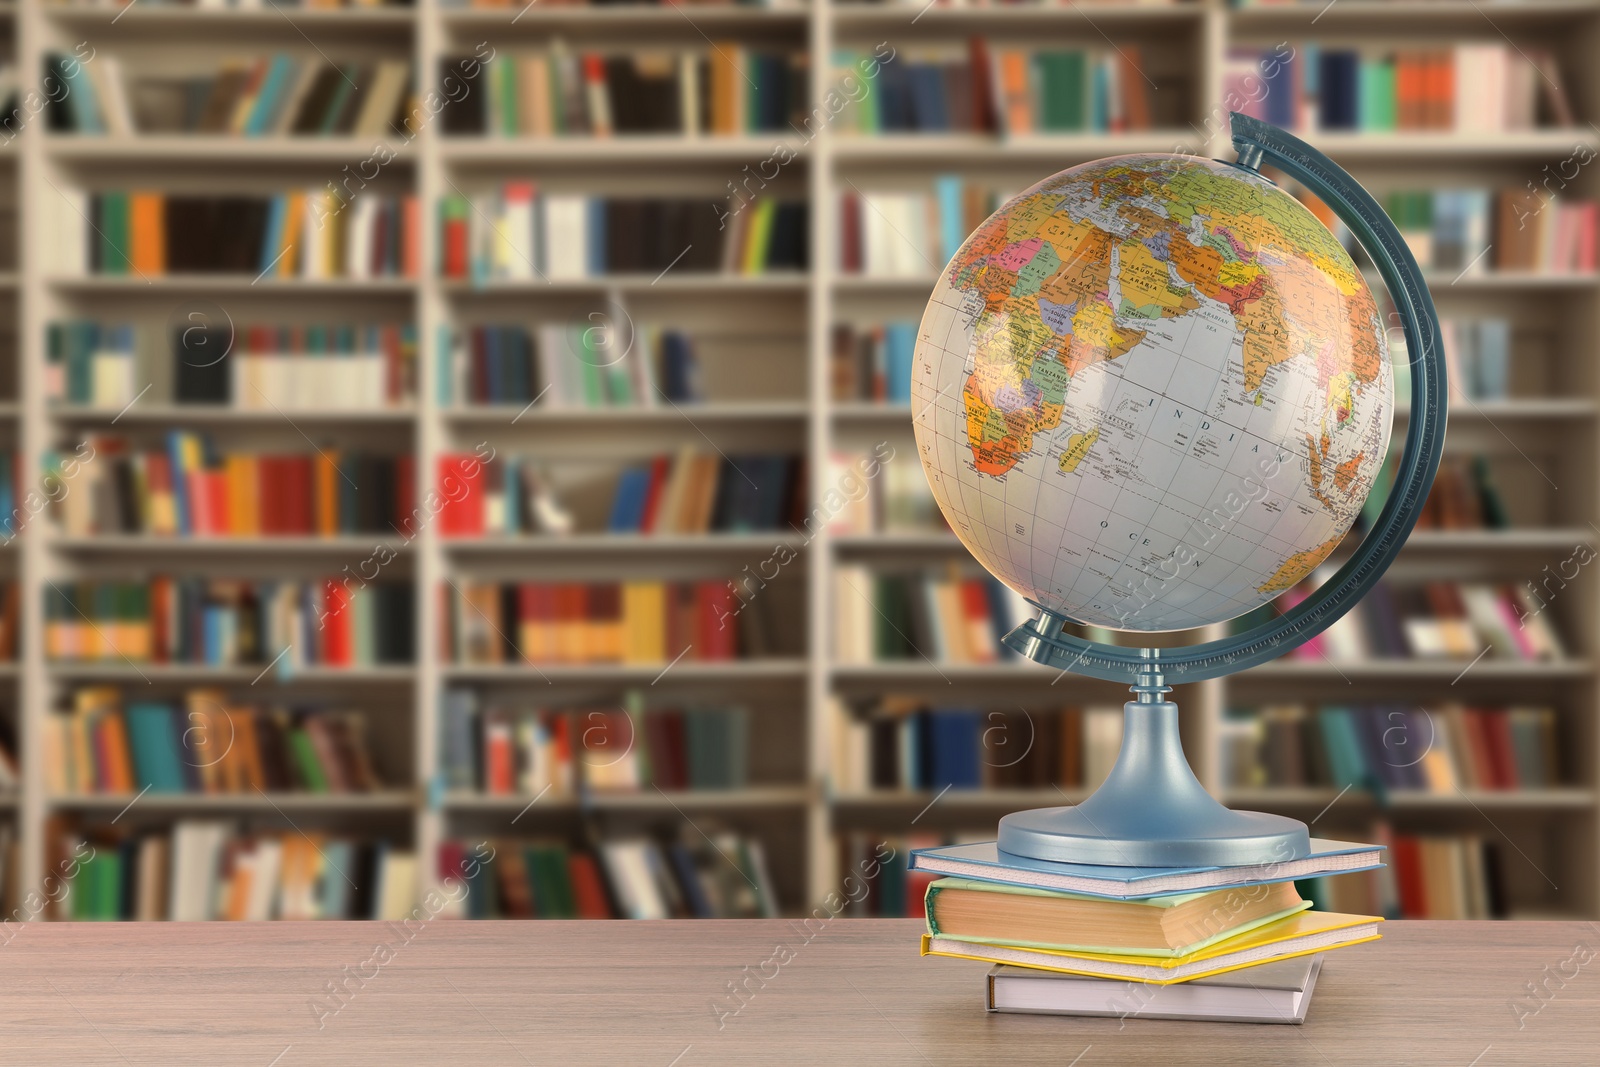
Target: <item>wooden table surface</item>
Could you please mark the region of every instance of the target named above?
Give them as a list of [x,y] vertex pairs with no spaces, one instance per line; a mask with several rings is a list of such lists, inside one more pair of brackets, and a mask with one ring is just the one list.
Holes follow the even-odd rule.
[[[34,924],[0,930],[0,1063],[289,1067],[303,1064],[628,1065],[675,1067],[727,1064],[933,1065],[1022,1064],[1087,1067],[1109,1064],[1408,1065],[1600,1064],[1600,924],[1388,922],[1383,941],[1329,954],[1304,1027],[989,1015],[980,1006],[984,964],[917,956],[918,920],[835,920],[808,930],[790,922],[430,922],[414,927],[372,923],[152,924]],[[727,987],[742,978],[749,990],[740,1006]],[[327,995],[330,982],[350,990],[340,1002]]]

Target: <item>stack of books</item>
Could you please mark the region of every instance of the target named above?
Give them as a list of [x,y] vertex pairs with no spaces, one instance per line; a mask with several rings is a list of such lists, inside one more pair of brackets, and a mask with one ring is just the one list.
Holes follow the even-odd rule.
[[1244,866],[1168,868],[1108,866],[1033,860],[1000,852],[995,842],[915,849],[910,869],[941,876],[927,887],[921,953],[996,963],[986,979],[986,1005],[990,1011],[1276,1023],[1303,1023],[1324,952],[1377,939],[1380,916],[1319,912],[1297,892],[1292,880],[1377,868],[1382,846],[1313,839],[1309,857]]

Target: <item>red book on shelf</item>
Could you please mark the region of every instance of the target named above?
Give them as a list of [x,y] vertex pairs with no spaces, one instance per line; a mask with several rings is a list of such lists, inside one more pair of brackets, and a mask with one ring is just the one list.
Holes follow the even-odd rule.
[[439,513],[440,531],[447,536],[482,536],[485,528],[485,515],[483,485],[483,465],[477,456],[469,454],[447,454],[438,459],[438,492],[444,503]]
[[1422,878],[1422,869],[1419,844],[1415,838],[1401,836],[1395,839],[1392,848],[1396,878],[1398,885],[1402,914],[1406,918],[1427,918],[1426,894]]
[[573,663],[582,661],[584,650],[584,636],[586,601],[584,586],[580,583],[557,583],[553,591],[553,611],[555,646],[554,661]]
[[208,533],[214,536],[228,536],[230,532],[228,522],[228,498],[226,477],[225,472],[219,469],[210,469],[200,472],[197,476],[205,482],[206,524]]
[[283,464],[284,492],[286,499],[286,523],[289,533],[302,536],[314,534],[312,506],[312,458],[309,454],[285,457]]
[[337,579],[328,579],[324,582],[323,597],[323,616],[321,621],[323,636],[323,661],[329,666],[341,666],[350,664],[353,658],[351,612],[348,589]]
[[640,523],[640,532],[648,534],[654,532],[657,524],[662,494],[670,471],[671,463],[670,457],[663,455],[652,458],[650,476]]
[[982,579],[970,578],[961,582],[960,590],[964,621],[966,626],[966,644],[975,661],[982,663],[993,662],[997,657],[994,634],[994,627],[990,617],[988,588]]
[[415,536],[417,532],[415,455],[407,453],[397,457],[395,465],[395,475],[396,481],[394,497],[397,514],[393,517],[394,527],[408,537]]
[[1477,773],[1479,789],[1501,789],[1503,780],[1500,762],[1495,756],[1492,733],[1487,722],[1488,713],[1480,710],[1466,710],[1463,715],[1468,735],[1466,740],[1471,749],[1471,755]]
[[459,882],[465,878],[466,859],[465,848],[460,842],[448,840],[440,843],[437,853],[437,875],[441,882],[452,879]]
[[841,197],[840,208],[840,270],[844,273],[859,273],[862,268],[861,241],[861,206],[859,197],[852,193],[846,193]]
[[968,38],[968,46],[970,77],[972,93],[972,119],[974,132],[994,132],[996,125],[990,59],[986,43],[983,38],[975,35]]
[[400,259],[401,273],[408,278],[416,278],[420,276],[422,259],[421,240],[422,231],[420,198],[414,195],[407,195],[402,199],[401,244],[401,255]]
[[442,247],[442,272],[446,278],[465,278],[468,272],[468,231],[467,220],[463,217],[446,217],[443,223],[441,243]]
[[568,872],[579,917],[585,919],[609,919],[614,917],[594,857],[588,854],[574,853],[568,855]]
[[514,791],[515,765],[513,746],[513,730],[511,722],[503,716],[495,715],[486,720],[484,731],[485,788],[489,794],[504,795]]
[[172,642],[169,623],[171,617],[172,579],[164,577],[158,577],[151,580],[149,586],[149,619],[151,630],[151,660],[158,663],[169,661]]
[[281,495],[281,477],[279,469],[279,457],[264,454],[257,457],[257,477],[259,508],[259,528],[263,536],[283,534],[284,510]]
[[1506,712],[1497,710],[1482,713],[1485,724],[1485,732],[1495,763],[1495,775],[1498,788],[1511,790],[1520,789],[1522,785],[1518,773],[1509,716]]
[[731,660],[737,655],[735,602],[733,592],[728,582],[709,580],[698,583],[697,596],[699,604],[700,636],[703,653],[700,658],[708,660]]

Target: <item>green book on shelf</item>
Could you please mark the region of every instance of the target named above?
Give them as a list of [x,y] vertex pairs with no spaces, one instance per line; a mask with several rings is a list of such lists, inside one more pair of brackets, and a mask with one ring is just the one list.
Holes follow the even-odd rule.
[[129,246],[129,224],[128,193],[113,191],[100,193],[101,217],[99,221],[101,253],[100,258],[100,269],[102,274],[123,275],[129,272],[131,265],[125,253]]
[[328,791],[327,779],[318,760],[314,744],[304,728],[298,727],[290,731],[289,738],[291,754],[300,777],[309,792],[323,793]]
[[530,845],[524,851],[524,865],[532,886],[536,913],[542,918],[560,919],[577,917],[575,897],[569,876],[566,849],[558,845]]
[[514,137],[519,131],[519,124],[516,64],[508,58],[501,57],[489,63],[489,70],[500,116],[501,134]]
[[1081,131],[1086,128],[1087,80],[1087,65],[1085,53],[1075,52],[1039,52],[1035,56],[1040,98],[1040,129],[1047,132]]
[[1360,64],[1359,83],[1359,125],[1361,130],[1369,132],[1393,131],[1397,127],[1396,68],[1392,59],[1365,60]]

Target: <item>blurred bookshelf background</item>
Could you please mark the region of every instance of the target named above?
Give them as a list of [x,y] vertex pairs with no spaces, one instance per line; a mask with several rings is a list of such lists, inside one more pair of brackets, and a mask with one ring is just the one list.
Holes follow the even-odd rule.
[[[1226,111],[1248,110],[1319,144],[1379,196],[1429,272],[1451,362],[1452,432],[1426,515],[1379,594],[1294,657],[1178,693],[1191,763],[1227,803],[1297,815],[1318,835],[1389,842],[1391,869],[1306,888],[1326,906],[1409,917],[1600,916],[1596,654],[1597,424],[1596,126],[1600,3],[1590,0],[1064,3],[107,4],[0,3],[0,88],[14,97],[0,148],[0,509],[14,517],[0,546],[0,832],[5,914],[25,919],[399,917],[413,912],[516,917],[812,914],[920,915],[920,883],[902,870],[907,847],[989,837],[1007,810],[1077,801],[1103,778],[1120,744],[1122,688],[1013,662],[998,641],[1027,611],[968,558],[929,499],[911,436],[910,359],[930,281],[965,234],[1009,195],[1075,162],[1136,150],[1230,156]],[[892,847],[897,858],[862,892],[844,879]]]

